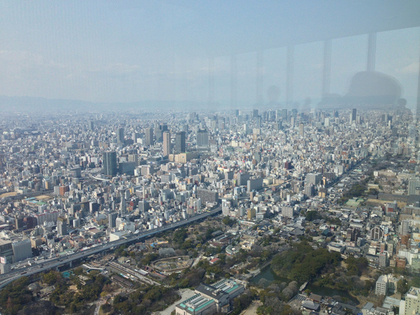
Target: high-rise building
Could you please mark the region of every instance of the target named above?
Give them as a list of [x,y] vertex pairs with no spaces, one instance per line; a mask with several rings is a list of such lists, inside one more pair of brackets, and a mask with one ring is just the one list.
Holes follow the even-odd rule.
[[181,131],[176,134],[175,141],[175,149],[176,153],[184,153],[186,152],[185,137],[185,131]]
[[146,128],[145,133],[145,145],[149,146],[154,144],[153,133],[153,129],[151,128]]
[[261,128],[262,123],[262,119],[261,116],[258,116],[256,119],[256,126],[257,128]]
[[281,112],[282,120],[287,121],[288,118],[287,113],[287,109],[282,109],[282,114]]
[[401,222],[400,231],[400,235],[405,236],[403,235],[408,235],[410,231],[410,223],[409,225],[410,221],[408,220],[404,220]]
[[108,214],[108,224],[109,228],[115,228],[116,226],[116,220],[118,216],[119,215],[115,212],[112,212]]
[[115,176],[117,173],[117,158],[115,150],[110,152],[104,152],[103,155],[103,173],[108,176]]
[[322,178],[322,174],[320,173],[308,173],[306,176],[306,184],[316,186],[321,182]]
[[122,128],[118,128],[117,133],[117,139],[118,143],[124,143],[124,128],[120,127]]
[[132,137],[133,142],[136,143],[137,143],[137,139],[139,138],[139,133],[135,132],[133,132]]
[[165,156],[169,156],[171,148],[171,140],[170,133],[167,131],[166,130],[163,134],[163,155]]
[[303,123],[300,123],[299,128],[299,134],[300,136],[304,136],[304,127]]
[[92,132],[94,129],[94,121],[89,121],[89,128]]
[[209,134],[207,130],[198,130],[197,135],[197,147],[208,147],[209,145]]
[[14,255],[11,241],[7,240],[0,239],[0,262],[4,264],[11,263],[13,262],[13,257]]
[[244,124],[244,133],[245,135],[249,135],[252,131],[250,127],[249,128],[248,124]]
[[156,141],[158,142],[162,142],[163,140],[163,133],[166,131],[168,131],[168,127],[167,124],[160,124],[162,125],[155,124],[155,133]]
[[80,228],[81,223],[81,219],[79,218],[75,219],[73,221],[73,228]]
[[57,221],[57,234],[61,236],[67,235],[68,231],[67,230],[67,219],[63,217],[59,217]]
[[314,186],[311,184],[306,184],[304,188],[304,194],[309,197],[310,197],[314,196],[315,192]]
[[32,257],[32,252],[31,243],[30,239],[23,239],[25,240],[14,242],[13,241],[12,246],[14,258],[14,262],[16,262]]
[[402,315],[409,315],[416,314],[419,312],[420,308],[420,288],[415,287],[411,287],[407,293],[406,292],[405,300],[401,300],[400,305],[399,314]]
[[356,122],[357,109],[356,111],[356,109],[352,109],[351,115],[350,118],[350,123]]
[[388,283],[386,275],[381,275],[378,279],[376,283],[375,289],[375,293],[377,296],[384,295],[384,297],[387,293],[388,289]]

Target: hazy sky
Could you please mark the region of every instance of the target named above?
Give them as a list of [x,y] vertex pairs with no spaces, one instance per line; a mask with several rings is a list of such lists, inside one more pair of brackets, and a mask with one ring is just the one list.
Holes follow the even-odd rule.
[[[153,1],[84,1],[32,1],[0,1],[0,95],[13,96],[30,96],[103,102],[131,102],[147,100],[192,101],[207,102],[209,98],[209,69],[214,68],[214,99],[222,105],[229,105],[231,97],[231,54],[236,56],[238,104],[253,105],[256,101],[257,61],[257,49],[262,50],[263,98],[267,103],[267,88],[272,85],[280,86],[280,101],[284,103],[286,95],[286,49],[281,43],[291,40],[301,44],[295,46],[294,99],[301,102],[307,96],[317,100],[321,95],[323,55],[323,44],[320,33],[334,38],[339,32],[336,26],[343,25],[343,30],[349,34],[363,34],[332,40],[331,93],[346,94],[350,77],[357,72],[366,70],[367,38],[358,28],[367,25],[378,5],[377,0],[363,6],[366,11],[361,13],[357,5],[363,1],[341,2],[350,13],[346,16],[340,16],[340,1],[270,1],[199,1],[195,0]],[[397,77],[404,89],[403,93],[412,108],[417,91],[420,44],[420,27],[412,27],[404,29],[377,33],[376,70]],[[403,18],[404,7],[399,10],[400,1],[391,2],[393,7],[381,6],[377,13],[386,16],[390,23]],[[208,60],[214,58],[213,64]]]

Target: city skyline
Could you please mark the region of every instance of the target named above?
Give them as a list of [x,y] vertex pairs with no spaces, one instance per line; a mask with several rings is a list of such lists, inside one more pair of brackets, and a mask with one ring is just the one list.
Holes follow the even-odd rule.
[[[279,44],[275,38],[267,39],[262,34],[272,34],[283,27],[287,27],[279,36],[291,38],[294,31],[300,34],[312,26],[319,26],[319,33],[331,40],[330,93],[344,95],[348,92],[349,83],[355,73],[366,70],[368,38],[369,34],[352,27],[347,20],[340,22],[349,36],[340,38],[340,34],[325,30],[325,25],[316,19],[315,13],[321,14],[320,7],[313,6],[314,21],[301,21],[304,4],[299,2],[289,6],[283,4],[262,6],[254,4],[238,10],[238,3],[233,3],[231,8],[221,5],[195,5],[190,1],[169,4],[161,0],[154,4],[141,2],[124,3],[119,5],[73,2],[66,3],[44,2],[39,6],[4,0],[2,4],[0,38],[3,44],[0,54],[0,65],[3,70],[0,76],[0,95],[11,97],[38,97],[56,100],[76,100],[101,104],[143,102],[157,104],[168,102],[177,107],[189,102],[208,109],[217,104],[220,108],[242,104],[247,107],[258,106],[271,102],[268,90],[271,86],[277,86],[280,92],[276,101],[284,104],[291,101],[303,104],[308,96],[313,100],[311,106],[315,106],[322,97],[323,59],[325,44],[316,34],[309,34],[303,39],[288,40],[294,45],[293,89],[289,88],[287,82],[287,58],[289,48]],[[420,42],[420,28],[417,26],[394,30],[382,26],[376,36],[375,70],[396,78],[403,88],[402,96],[408,100],[408,107],[414,110],[417,96]],[[394,25],[407,15],[405,7],[398,8],[392,3],[376,15],[385,14],[384,25]],[[275,21],[275,12],[281,15],[281,9],[297,13],[296,17],[302,25],[294,25],[291,17]],[[238,45],[238,49],[222,50],[222,42],[237,33],[237,38],[230,46]],[[332,17],[333,10],[348,9],[350,18],[356,8],[330,4],[332,10],[322,14]],[[220,19],[230,12],[237,12],[236,24],[221,23]],[[221,17],[205,16],[206,8],[211,13],[220,13]],[[410,2],[406,6],[418,11],[419,7]],[[244,14],[249,14],[255,19],[247,23]],[[244,46],[248,34],[248,43],[255,43],[255,47]],[[371,9],[377,4],[373,2],[365,7]],[[194,31],[187,31],[194,25],[198,28]],[[216,39],[225,31],[226,36]],[[338,23],[332,19],[327,23]],[[274,12],[267,12],[270,7]]]

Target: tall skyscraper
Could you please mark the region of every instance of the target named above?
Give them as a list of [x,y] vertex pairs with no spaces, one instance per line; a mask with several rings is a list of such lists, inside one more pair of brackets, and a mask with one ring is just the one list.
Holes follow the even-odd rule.
[[304,136],[304,127],[303,123],[300,123],[299,128],[299,132],[300,136]]
[[288,117],[287,116],[287,109],[282,109],[282,114],[281,115],[283,120],[286,121],[287,121]]
[[163,140],[163,132],[168,131],[168,127],[167,124],[160,124],[162,125],[155,124],[155,137],[157,142],[162,142]]
[[357,109],[352,109],[352,111],[350,117],[350,123],[356,122]]
[[68,231],[67,230],[67,219],[63,217],[59,217],[57,220],[57,231],[58,235],[63,236],[63,235],[67,235]]
[[186,136],[185,131],[181,131],[176,134],[175,141],[175,149],[176,153],[185,153],[186,151],[185,138]]
[[124,143],[124,128],[120,127],[122,128],[118,128],[117,133],[117,139],[118,143]]
[[108,214],[108,224],[109,228],[115,228],[116,226],[116,220],[118,216],[119,215],[115,212],[112,212]]
[[154,144],[153,133],[153,129],[151,128],[146,128],[145,133],[145,145],[149,146]]
[[163,155],[165,156],[169,156],[171,148],[171,140],[170,133],[168,131],[164,131],[166,132],[163,132]]
[[115,176],[117,173],[117,158],[115,150],[110,152],[104,152],[103,155],[103,173],[108,176]]
[[209,145],[209,134],[207,130],[198,130],[197,135],[197,147],[208,147]]
[[261,128],[262,123],[262,119],[261,116],[258,116],[256,119],[256,126],[257,128]]
[[136,143],[137,143],[137,139],[139,138],[139,133],[135,132],[133,132],[132,137],[133,142]]

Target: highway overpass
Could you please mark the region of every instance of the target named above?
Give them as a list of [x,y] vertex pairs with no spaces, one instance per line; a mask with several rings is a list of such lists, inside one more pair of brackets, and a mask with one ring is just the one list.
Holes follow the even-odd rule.
[[164,226],[165,227],[158,228],[151,230],[143,231],[137,234],[133,234],[127,235],[125,239],[121,239],[116,241],[105,243],[98,246],[92,247],[86,250],[66,256],[46,261],[43,261],[28,267],[12,271],[8,273],[0,275],[0,288],[2,288],[11,282],[23,276],[28,276],[56,268],[63,265],[70,264],[74,261],[84,259],[92,255],[104,252],[132,242],[136,242],[142,239],[150,237],[154,235],[198,221],[217,214],[221,213],[221,205],[219,207],[208,212],[202,213],[188,219]]

